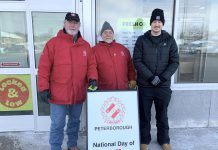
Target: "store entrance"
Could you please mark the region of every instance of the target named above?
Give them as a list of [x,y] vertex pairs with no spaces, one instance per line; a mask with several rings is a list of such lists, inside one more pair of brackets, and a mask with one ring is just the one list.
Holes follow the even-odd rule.
[[57,0],[30,0],[26,1],[0,1],[0,79],[0,132],[11,131],[26,131],[31,130],[38,131],[49,130],[50,126],[49,105],[43,103],[37,99],[37,75],[38,61],[45,44],[49,39],[57,34],[58,30],[63,28],[64,19],[66,12],[75,12],[77,3],[73,0],[64,2]]

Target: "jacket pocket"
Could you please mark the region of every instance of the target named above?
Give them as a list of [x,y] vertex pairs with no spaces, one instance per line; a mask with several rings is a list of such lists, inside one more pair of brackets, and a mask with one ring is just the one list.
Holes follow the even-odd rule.
[[74,74],[74,78],[79,81],[81,81],[86,80],[87,74],[87,64],[83,63],[84,64],[76,64],[74,69],[75,73]]
[[72,72],[71,69],[72,66],[69,64],[60,64],[62,65],[57,65],[53,67],[52,73],[51,76],[51,80],[58,83],[66,83],[70,81],[72,75],[71,72]]

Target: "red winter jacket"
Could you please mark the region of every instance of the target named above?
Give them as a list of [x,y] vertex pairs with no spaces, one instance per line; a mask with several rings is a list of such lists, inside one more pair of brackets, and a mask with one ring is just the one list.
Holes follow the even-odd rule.
[[101,90],[127,90],[128,88],[128,81],[133,80],[135,80],[135,71],[129,50],[122,45],[113,41],[113,42],[109,44],[104,42],[100,42],[95,46],[93,48],[95,55],[97,64],[98,76],[98,88]]
[[67,34],[62,30],[60,30],[55,38],[54,37],[47,42],[44,49],[39,61],[38,72],[38,88],[40,92],[44,90],[49,89],[51,93],[51,97],[50,102],[56,104],[73,104],[80,103],[84,101],[86,97],[87,81],[90,79],[97,79],[96,61],[95,60],[94,54],[91,49],[89,45],[80,35],[76,43],[73,43],[73,38],[71,35]]

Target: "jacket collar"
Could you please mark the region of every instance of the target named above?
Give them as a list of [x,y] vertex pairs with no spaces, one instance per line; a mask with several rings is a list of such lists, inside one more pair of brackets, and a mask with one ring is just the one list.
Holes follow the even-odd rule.
[[111,46],[115,44],[116,42],[114,39],[111,43],[107,43],[103,41],[99,41],[99,44],[105,46]]
[[[73,36],[71,35],[66,33],[65,29],[63,28],[61,31],[60,29],[57,35],[57,37],[59,37],[67,39],[73,41]],[[76,43],[80,43],[84,41],[83,36],[82,38],[81,34],[79,30],[77,37]]]
[[[160,34],[161,38],[161,41],[164,41],[170,38],[170,34],[164,30],[161,30],[161,36]],[[151,31],[152,30],[147,30],[149,31],[145,32],[143,36],[150,40],[152,42],[151,36],[152,38]]]

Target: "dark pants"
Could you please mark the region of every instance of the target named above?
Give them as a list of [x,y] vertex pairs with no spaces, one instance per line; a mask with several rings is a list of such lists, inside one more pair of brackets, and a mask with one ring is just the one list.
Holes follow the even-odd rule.
[[151,140],[151,136],[150,133],[151,127],[150,123],[151,119],[151,109],[153,101],[155,105],[156,114],[156,118],[157,136],[157,140],[160,145],[164,144],[165,143],[170,143],[169,132],[168,117],[167,112],[167,108],[171,98],[171,94],[172,92],[170,88],[168,87],[153,88],[145,87],[140,87],[138,88],[139,94],[139,99],[140,119],[140,125],[141,143],[144,144],[149,144]]

